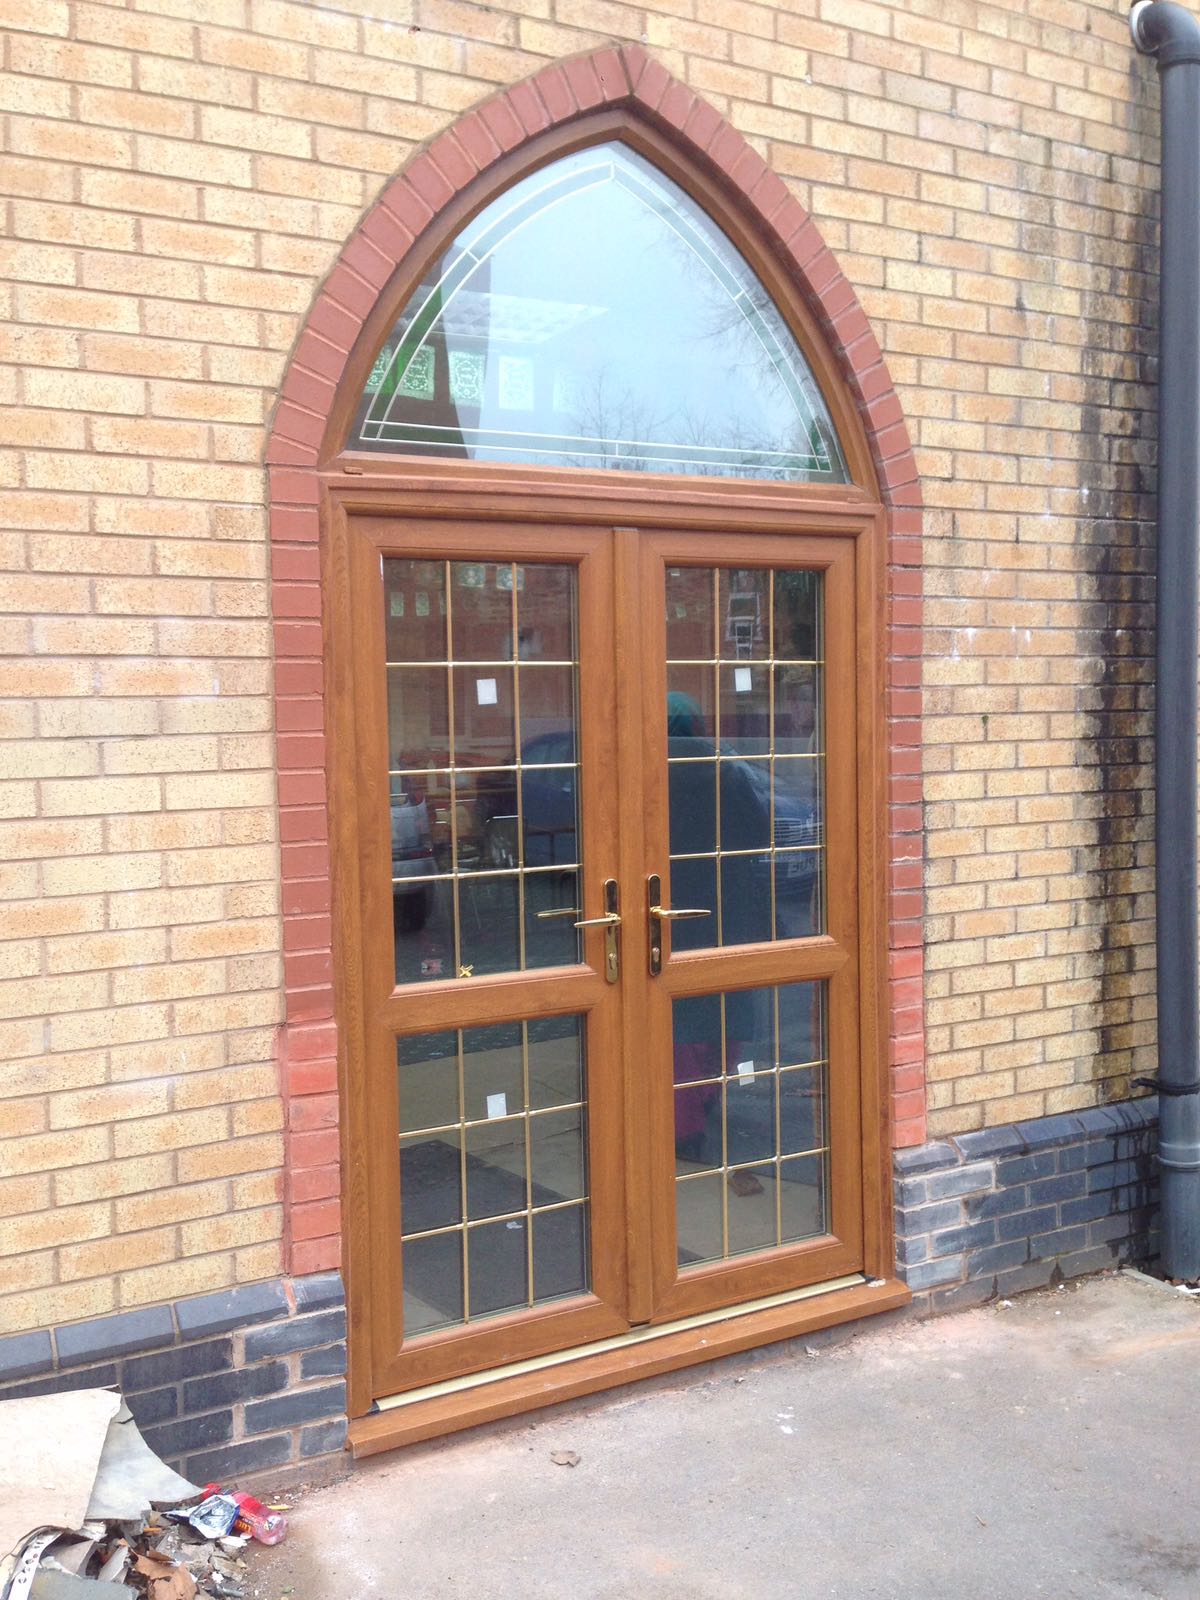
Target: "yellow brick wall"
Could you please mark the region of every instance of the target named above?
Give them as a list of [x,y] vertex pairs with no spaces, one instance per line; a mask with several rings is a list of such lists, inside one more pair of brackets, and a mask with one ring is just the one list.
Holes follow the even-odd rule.
[[485,7],[458,0],[135,0],[2,0],[5,222],[0,439],[0,738],[0,1061],[0,1331],[83,1317],[269,1275],[280,1268],[280,1118],[272,1035],[281,1013],[262,430],[291,344],[325,270],[386,177],[462,109],[546,61],[612,39],[641,41],[750,139],[811,211],[870,315],[908,414],[927,501],[928,1044],[933,1134],[1093,1103],[1124,1088],[1150,1042],[1153,956],[1145,797],[1146,676],[1145,319],[1154,294],[1155,84],[1109,0],[911,1],[749,0],[523,0]]

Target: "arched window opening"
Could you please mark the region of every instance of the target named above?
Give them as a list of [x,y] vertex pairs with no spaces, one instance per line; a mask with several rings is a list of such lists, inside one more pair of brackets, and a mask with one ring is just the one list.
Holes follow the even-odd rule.
[[694,199],[641,156],[619,142],[607,142],[572,153],[529,174],[485,206],[438,257],[394,324],[370,371],[349,438],[352,448],[436,457],[812,483],[846,483],[846,463],[824,399],[797,340],[750,265]]
[[[351,1425],[371,1447],[456,1427],[490,1407],[538,1404],[586,1372],[607,1383],[654,1367],[697,1359],[732,1329],[730,1349],[809,1325],[809,1297],[829,1289],[870,1310],[903,1300],[891,1273],[879,978],[884,955],[881,759],[884,535],[919,527],[901,412],[864,314],[804,210],[737,134],[631,47],[559,66],[466,116],[413,157],[361,223],[302,334],[272,427],[273,534],[313,577],[303,624],[278,629],[283,654],[324,653],[287,682],[323,680],[332,868],[334,1001],[348,1151]],[[295,838],[312,838],[312,738],[279,741],[306,768]],[[278,585],[282,617],[300,616],[292,577]]]

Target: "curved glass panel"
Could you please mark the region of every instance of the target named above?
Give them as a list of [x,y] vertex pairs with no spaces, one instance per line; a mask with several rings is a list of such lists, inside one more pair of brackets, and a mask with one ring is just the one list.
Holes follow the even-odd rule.
[[609,143],[577,152],[529,175],[488,205],[441,255],[399,318],[375,361],[352,429],[350,447],[438,457],[813,482],[845,482],[847,469],[825,403],[799,346],[752,269],[702,209],[662,173],[621,144]]

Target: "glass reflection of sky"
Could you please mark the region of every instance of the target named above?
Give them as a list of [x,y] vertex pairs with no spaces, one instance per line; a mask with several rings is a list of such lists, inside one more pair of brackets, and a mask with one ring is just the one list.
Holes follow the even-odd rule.
[[445,457],[788,480],[844,482],[847,471],[827,410],[798,345],[751,269],[707,215],[677,186],[623,145],[609,144],[578,152],[524,178],[483,210],[440,258],[401,315],[372,369],[351,439],[355,446]]

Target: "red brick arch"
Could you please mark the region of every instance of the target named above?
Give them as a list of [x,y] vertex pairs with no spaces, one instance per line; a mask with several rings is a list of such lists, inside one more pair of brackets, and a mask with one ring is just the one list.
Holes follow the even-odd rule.
[[734,127],[638,46],[605,47],[552,65],[482,103],[416,153],[368,210],[322,286],[292,352],[268,435],[269,490],[286,1012],[279,1048],[287,1122],[287,1245],[290,1271],[304,1273],[338,1265],[340,1243],[336,1045],[332,982],[330,868],[326,801],[317,461],[339,383],[362,325],[400,262],[445,205],[508,152],[552,126],[563,126],[601,108],[624,108],[665,134],[736,195],[793,275],[821,324],[863,421],[888,517],[889,962],[894,1135],[897,1146],[920,1143],[924,1137],[920,804],[921,496],[907,429],[883,356],[856,296],[805,210]]

